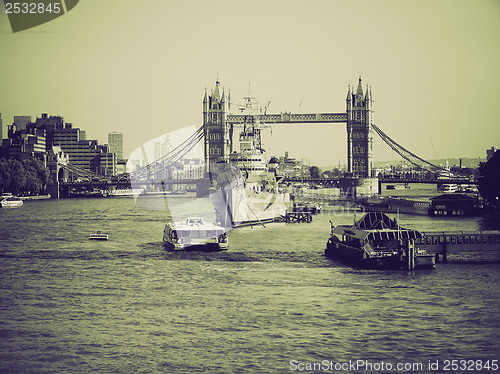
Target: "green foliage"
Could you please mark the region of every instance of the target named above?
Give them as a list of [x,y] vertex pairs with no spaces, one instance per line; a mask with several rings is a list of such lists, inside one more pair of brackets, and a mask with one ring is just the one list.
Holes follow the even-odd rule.
[[314,179],[320,179],[321,177],[321,169],[319,167],[315,166],[311,166],[309,170],[311,178]]
[[40,160],[34,158],[30,158],[22,161],[23,162],[13,159],[6,160],[4,159],[0,159],[0,193],[9,192],[16,195],[21,194],[29,195],[30,194],[34,195],[39,194],[44,190],[48,181],[50,173]]
[[479,191],[481,195],[490,205],[495,206],[500,206],[500,151],[496,151],[492,157],[485,163],[481,163],[479,167],[479,174],[478,185]]
[[11,182],[11,177],[9,165],[8,161],[4,159],[0,159],[0,192],[2,192],[7,191]]
[[342,170],[337,168],[333,168],[332,170],[327,170],[322,173],[323,177],[327,179],[331,179],[340,177],[343,175],[343,171]]

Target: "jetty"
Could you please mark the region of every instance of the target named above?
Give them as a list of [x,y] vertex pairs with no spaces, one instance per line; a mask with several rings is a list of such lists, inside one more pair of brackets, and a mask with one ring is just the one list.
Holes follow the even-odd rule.
[[466,232],[462,231],[436,232],[421,232],[422,237],[417,239],[415,245],[419,248],[423,249],[428,253],[434,254],[437,262],[441,262],[446,263],[451,257],[454,260],[464,262],[500,262],[500,230],[491,230],[489,231],[474,231]]
[[309,212],[293,211],[295,212],[287,212],[285,215],[285,222],[287,223],[308,222],[312,222],[312,214],[313,213]]

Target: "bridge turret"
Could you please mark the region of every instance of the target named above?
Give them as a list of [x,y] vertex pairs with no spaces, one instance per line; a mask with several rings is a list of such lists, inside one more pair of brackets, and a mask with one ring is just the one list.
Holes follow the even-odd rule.
[[358,85],[354,99],[354,106],[357,107],[361,107],[363,104],[363,95],[364,97],[363,91],[361,77],[359,79]]
[[352,120],[352,101],[353,95],[351,91],[351,86],[349,83],[348,87],[348,91],[346,101],[346,110],[347,132],[347,153],[348,151],[347,160],[347,164],[348,172],[351,173],[352,171],[352,148],[351,144],[352,134],[352,128],[351,124]]
[[207,119],[208,103],[207,94],[207,90],[205,87],[205,92],[203,102],[203,123],[206,123]]
[[372,102],[371,91],[368,86],[365,95],[363,91],[362,81],[360,76],[356,92],[351,95],[352,99],[347,99],[347,112],[348,152],[348,170],[354,177],[363,178],[370,178],[372,169],[372,131],[371,127],[372,115]]
[[207,166],[207,172],[210,167],[210,164],[219,160],[227,158],[230,152],[229,145],[230,141],[229,134],[225,119],[225,97],[224,92],[220,93],[220,81],[217,79],[215,87],[210,95],[205,94],[203,105],[204,111],[204,121],[203,121],[205,140],[205,159]]
[[346,101],[346,105],[347,115],[348,119],[350,114],[351,114],[352,108],[352,98],[351,87],[352,86],[348,85],[348,91]]
[[366,89],[365,100],[364,98],[365,104],[365,113],[366,123],[371,124],[372,122],[372,104],[371,93],[371,89],[368,85]]

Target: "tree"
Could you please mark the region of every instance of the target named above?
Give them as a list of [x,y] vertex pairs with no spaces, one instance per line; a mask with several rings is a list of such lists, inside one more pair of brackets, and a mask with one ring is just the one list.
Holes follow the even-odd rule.
[[11,181],[11,177],[9,167],[8,161],[4,159],[0,159],[0,193],[4,193],[3,192],[8,190]]
[[14,159],[8,160],[9,168],[9,172],[11,178],[9,186],[9,191],[16,195],[23,190],[26,183],[26,177],[21,162]]
[[343,176],[342,175],[342,170],[337,168],[333,168],[332,170],[327,170],[322,173],[323,177],[326,179],[331,179],[339,177]]
[[44,190],[48,181],[50,173],[41,161],[35,158],[24,159],[22,162],[15,159],[0,159],[0,193],[9,192],[15,194],[39,194]]
[[309,170],[310,174],[310,177],[313,179],[320,179],[321,177],[321,170],[316,166],[311,166]]
[[484,200],[493,206],[500,206],[500,151],[496,151],[490,159],[485,163],[481,163],[479,167],[479,174],[478,185],[479,191]]
[[39,194],[45,189],[49,176],[49,172],[40,160],[34,158],[30,158],[22,161],[22,165],[25,173],[26,179],[25,185],[23,189],[23,192],[35,194]]

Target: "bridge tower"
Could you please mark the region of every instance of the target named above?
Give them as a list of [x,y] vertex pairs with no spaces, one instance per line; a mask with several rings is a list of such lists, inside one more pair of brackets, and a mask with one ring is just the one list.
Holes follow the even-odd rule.
[[349,86],[346,100],[348,153],[348,170],[355,178],[370,178],[372,173],[373,163],[373,138],[372,121],[373,121],[371,89],[367,88],[364,95],[360,76],[356,92]]
[[220,81],[217,79],[215,88],[212,92],[212,94],[207,96],[206,89],[203,104],[203,121],[204,131],[205,159],[208,171],[211,164],[222,159],[227,159],[229,155],[230,151],[229,126],[226,123],[225,105],[226,105],[224,93],[220,94]]

